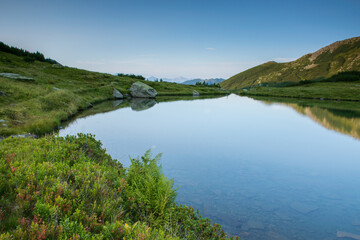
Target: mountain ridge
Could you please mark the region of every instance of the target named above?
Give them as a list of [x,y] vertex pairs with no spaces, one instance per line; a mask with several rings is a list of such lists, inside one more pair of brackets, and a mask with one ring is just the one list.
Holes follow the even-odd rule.
[[272,61],[259,65],[239,73],[220,83],[221,87],[228,90],[234,90],[247,87],[258,86],[267,83],[299,82],[305,80],[311,80],[328,78],[340,72],[349,71],[360,71],[360,37],[354,37],[344,40],[335,42],[320,49],[312,53],[307,54],[291,62],[279,63]]

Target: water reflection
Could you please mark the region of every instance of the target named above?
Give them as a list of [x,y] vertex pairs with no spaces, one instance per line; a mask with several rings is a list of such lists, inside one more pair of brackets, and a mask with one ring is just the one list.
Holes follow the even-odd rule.
[[132,110],[137,111],[141,111],[146,110],[156,105],[157,103],[158,102],[154,99],[139,98],[135,98],[130,100],[130,106]]
[[286,102],[287,99],[281,99],[261,98],[257,98],[265,103],[270,104],[278,103],[283,104],[292,108],[299,113],[308,117],[317,123],[328,129],[344,134],[348,135],[360,140],[360,104],[357,102],[350,102],[342,103],[331,101],[322,101],[314,100],[316,101],[302,100],[303,101],[296,100],[292,100],[292,102]]
[[60,131],[60,135],[75,134],[79,132],[92,133],[101,140],[112,157],[129,166],[129,155],[135,157],[141,155],[150,148],[156,153],[163,153],[162,165],[165,174],[179,186],[177,202],[187,204],[199,209],[202,215],[222,224],[227,232],[234,235],[239,235],[245,239],[336,239],[337,231],[360,234],[360,188],[360,141],[347,136],[330,131],[319,125],[313,118],[333,129],[340,129],[349,133],[358,132],[358,113],[356,105],[347,103],[309,102],[275,102],[266,98],[259,101],[233,95],[223,98],[188,101],[172,101],[166,98],[158,99],[159,103],[143,111],[134,111],[129,107],[132,103],[125,101],[114,108],[112,101],[101,109],[96,106],[90,110],[92,114],[102,111],[106,113],[89,116],[89,112]]

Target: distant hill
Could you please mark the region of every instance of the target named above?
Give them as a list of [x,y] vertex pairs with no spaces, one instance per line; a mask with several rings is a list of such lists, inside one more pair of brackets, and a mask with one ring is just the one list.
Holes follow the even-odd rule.
[[220,83],[221,87],[228,90],[233,90],[253,86],[260,85],[265,83],[270,84],[274,84],[290,82],[298,82],[304,80],[314,80],[327,78],[340,72],[351,71],[360,71],[360,37],[355,37],[341,41],[338,41],[315,52],[303,56],[295,61],[284,63],[279,63],[272,61],[263,64],[247,70],[236,75]]
[[182,84],[189,85],[197,85],[195,84],[199,82],[201,83],[205,82],[206,83],[209,85],[217,84],[222,82],[226,79],[220,78],[214,78],[210,79],[196,79],[188,80],[184,82],[182,82]]

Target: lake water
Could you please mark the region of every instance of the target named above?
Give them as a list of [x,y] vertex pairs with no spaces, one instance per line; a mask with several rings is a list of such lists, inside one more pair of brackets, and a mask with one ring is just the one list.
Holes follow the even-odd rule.
[[[106,112],[76,119],[61,130],[60,135],[83,133],[94,133],[112,156],[128,167],[130,163],[129,156],[134,157],[142,155],[147,149],[152,149],[153,154],[163,153],[161,162],[164,172],[168,178],[174,178],[175,186],[181,186],[178,190],[177,202],[198,208],[203,216],[221,224],[230,235],[238,235],[246,239],[337,239],[337,230],[360,235],[360,112],[346,111],[292,104],[264,102],[234,95],[212,99],[198,99],[191,101],[179,101],[154,103],[150,101],[130,103],[130,107],[119,108],[112,111],[108,103]],[[112,102],[116,108],[129,102]]]

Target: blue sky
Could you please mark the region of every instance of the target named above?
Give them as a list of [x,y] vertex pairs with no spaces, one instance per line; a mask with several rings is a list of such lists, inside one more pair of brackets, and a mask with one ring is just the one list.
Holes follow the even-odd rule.
[[118,72],[140,74],[145,76],[170,77],[182,76],[192,78],[229,77],[246,69],[271,60],[286,61],[298,58],[333,42],[360,35],[360,0],[263,1],[224,0],[220,1],[156,0],[99,1],[83,0],[62,1],[42,0],[0,0],[2,12],[0,16],[0,41],[32,51],[39,51],[65,65],[96,71],[114,73]]

